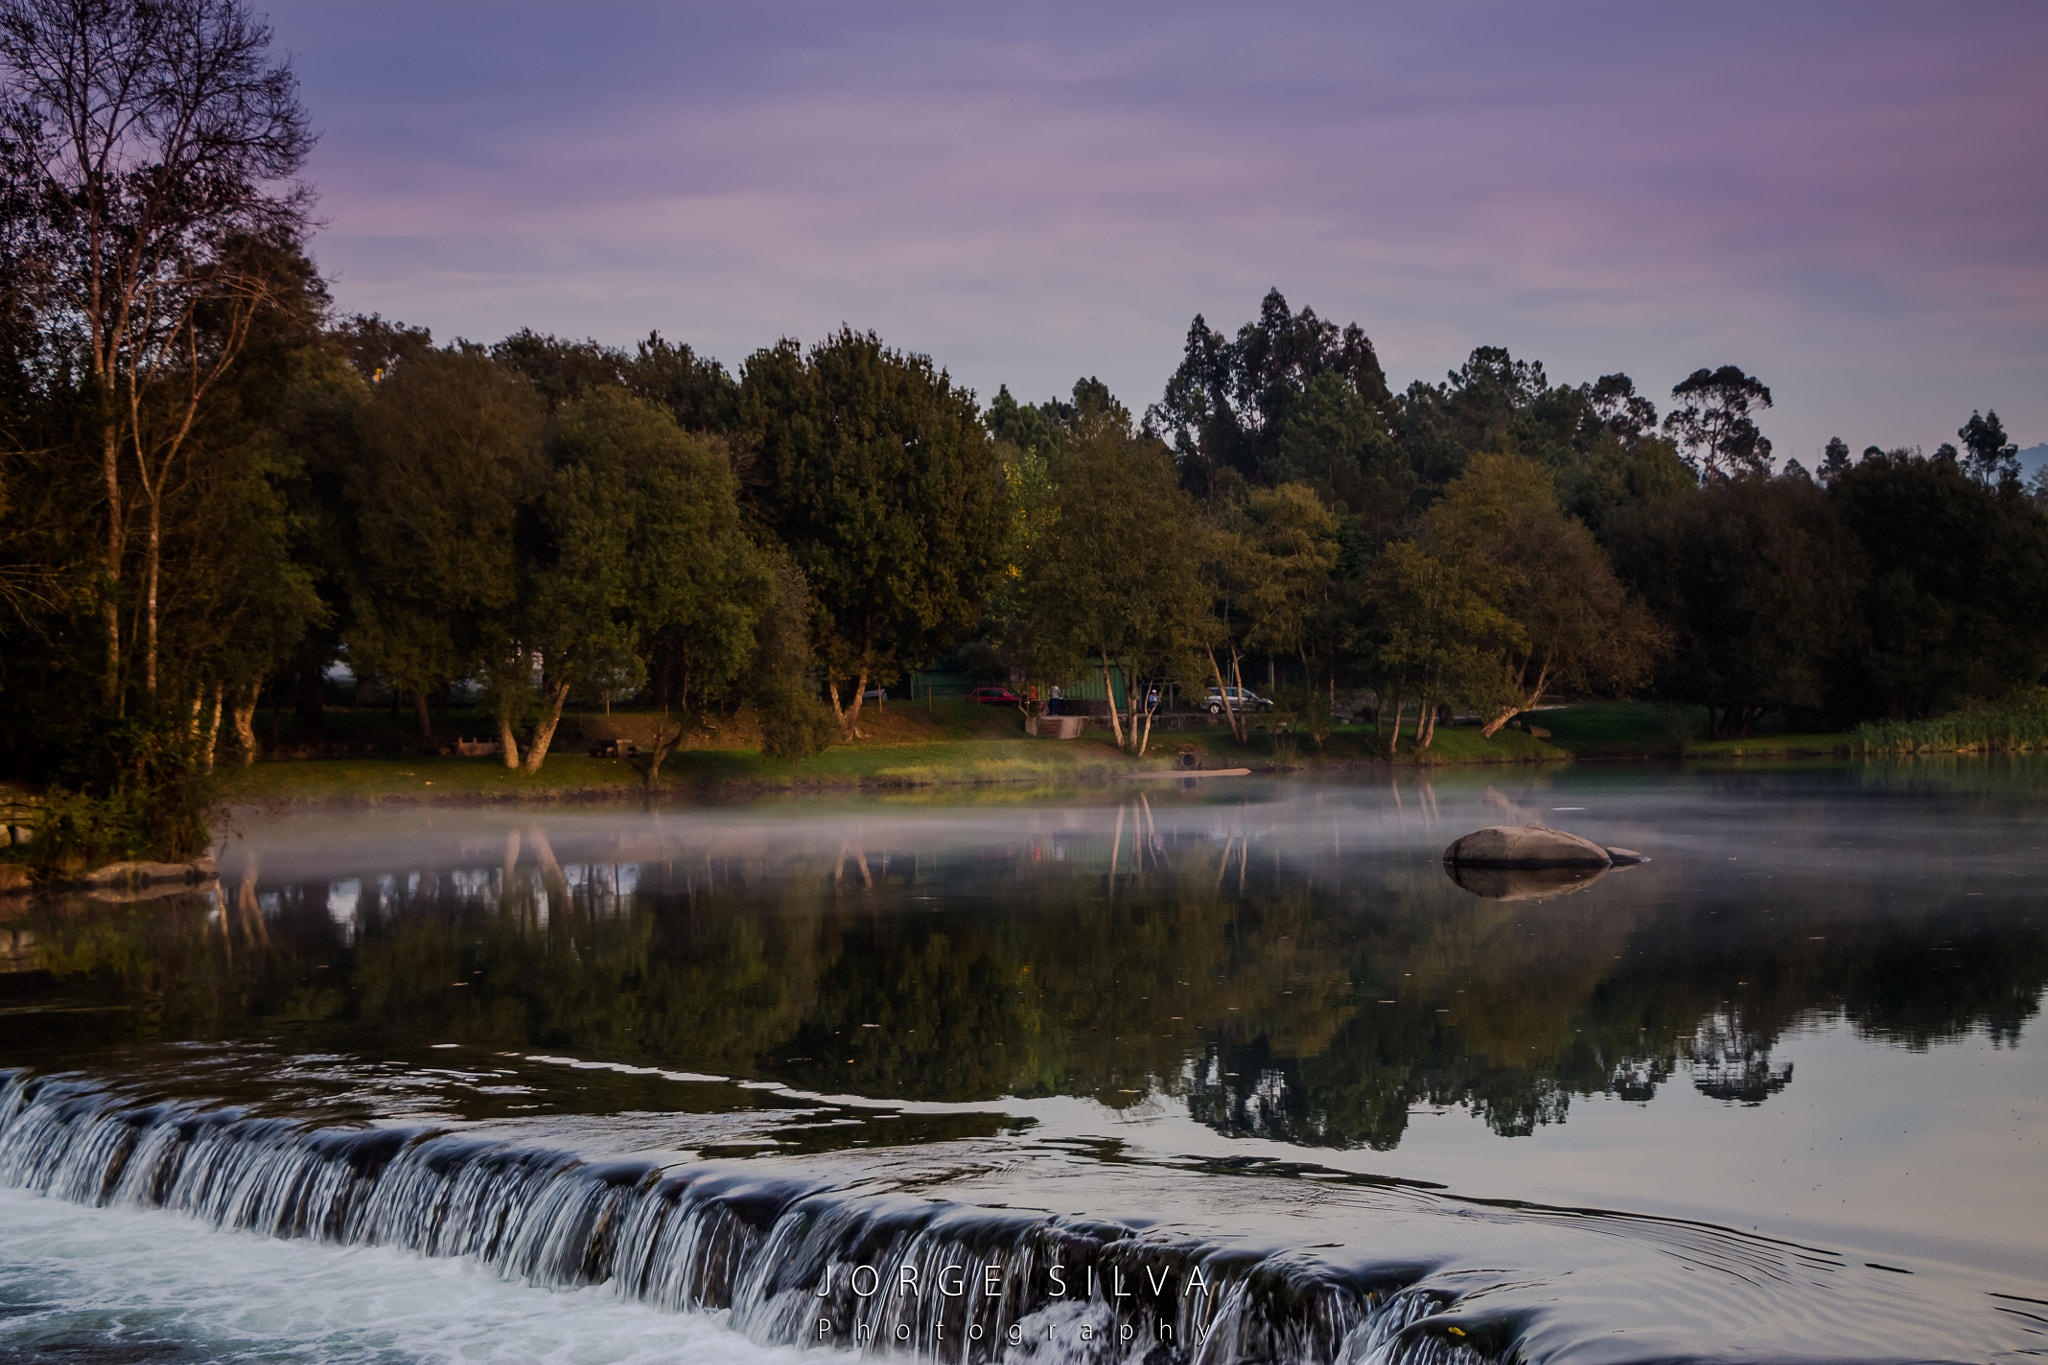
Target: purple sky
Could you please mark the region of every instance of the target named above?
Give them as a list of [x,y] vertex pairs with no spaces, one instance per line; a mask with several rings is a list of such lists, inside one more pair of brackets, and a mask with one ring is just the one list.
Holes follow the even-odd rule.
[[1978,407],[1995,407],[2023,447],[2048,437],[2048,5],[2017,3],[1430,4],[784,3],[289,2],[268,6],[280,46],[293,53],[321,141],[310,167],[328,223],[314,249],[341,305],[487,341],[521,326],[624,344],[654,329],[737,365],[783,334],[811,341],[843,321],[933,357],[986,398],[1003,382],[1025,400],[1064,393],[1079,374],[1098,374],[1135,409],[1157,399],[1193,313],[1234,332],[1270,286],[1372,336],[1394,385],[1441,377],[1477,344],[1503,345],[1573,383],[1623,369],[1658,401],[1693,367],[1736,363],[1770,383],[1779,402],[1763,423],[1780,451],[1809,463],[1824,440],[1934,446]]

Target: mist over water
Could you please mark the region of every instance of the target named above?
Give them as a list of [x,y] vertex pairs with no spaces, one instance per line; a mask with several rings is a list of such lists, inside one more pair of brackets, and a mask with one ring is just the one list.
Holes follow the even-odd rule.
[[[1031,793],[981,800],[778,801],[714,809],[447,810],[239,816],[217,893],[35,904],[0,925],[0,1066],[18,1067],[0,1125],[0,1257],[9,1305],[0,1352],[88,1342],[108,1360],[135,1331],[195,1358],[556,1359],[632,1360],[655,1339],[676,1359],[768,1358],[799,1343],[843,1350],[865,1322],[885,1349],[935,1358],[1108,1359],[1984,1358],[2046,1349],[2048,1068],[2034,1035],[2048,973],[2048,766],[1980,763],[1668,772],[1633,769]],[[1651,862],[1553,886],[1460,887],[1439,861],[1450,840],[1482,824],[1538,822],[1645,852]],[[434,1321],[348,1309],[426,1265],[477,1295],[460,1347]],[[1006,1296],[848,1294],[854,1267],[1004,1265]],[[252,1337],[235,1258],[268,1256],[284,1236],[302,1276]],[[448,1230],[486,1186],[541,1260]],[[1115,1297],[1108,1270],[1160,1282],[1211,1266],[1200,1294]],[[161,1237],[211,1288],[180,1297],[176,1257],[140,1277],[118,1267]],[[1101,1283],[1056,1297],[1042,1271],[1062,1259]],[[233,1172],[252,1183],[238,1202],[199,1197]],[[512,1169],[550,1173],[513,1194],[491,1184]]]

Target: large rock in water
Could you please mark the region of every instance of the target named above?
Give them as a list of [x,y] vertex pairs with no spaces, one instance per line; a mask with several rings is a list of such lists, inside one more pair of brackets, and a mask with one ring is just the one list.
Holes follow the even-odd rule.
[[1472,832],[1455,841],[1444,853],[1444,862],[1459,867],[1535,870],[1546,869],[1605,869],[1614,862],[1605,848],[1579,836],[1542,826],[1495,826]]

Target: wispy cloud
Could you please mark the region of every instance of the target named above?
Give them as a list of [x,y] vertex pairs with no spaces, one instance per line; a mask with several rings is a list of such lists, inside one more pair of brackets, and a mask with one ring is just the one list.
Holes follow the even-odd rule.
[[1269,284],[1373,334],[1396,381],[1437,376],[1476,344],[1503,343],[1574,379],[1625,368],[1656,391],[1699,364],[1739,363],[1765,376],[1781,398],[1768,429],[1794,454],[1839,431],[1854,443],[1940,440],[1974,406],[1997,405],[2022,436],[2048,435],[2048,102],[2040,77],[2048,15],[2038,4],[1625,6],[1608,4],[993,6],[920,3],[319,5],[298,0],[272,10],[326,136],[313,167],[332,226],[316,246],[344,304],[483,338],[523,325],[623,341],[656,327],[734,361],[783,333],[812,338],[843,320],[937,357],[976,388],[1045,395],[1096,372],[1137,405],[1157,396],[1193,312],[1234,327]]

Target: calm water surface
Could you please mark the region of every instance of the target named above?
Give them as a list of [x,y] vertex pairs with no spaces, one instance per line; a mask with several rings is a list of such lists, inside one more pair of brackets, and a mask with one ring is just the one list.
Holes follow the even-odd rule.
[[[20,1359],[767,1360],[840,1349],[948,1360],[1994,1360],[2048,1357],[2048,1058],[2037,1020],[2048,978],[2048,765],[1983,763],[1670,772],[1616,769],[1367,782],[1208,782],[954,800],[877,797],[694,809],[241,814],[216,893],[18,906],[0,926],[0,1068],[0,1354]],[[1482,824],[1540,822],[1645,852],[1650,863],[1575,882],[1448,878],[1443,845]]]

